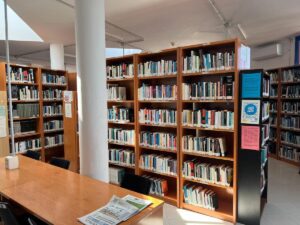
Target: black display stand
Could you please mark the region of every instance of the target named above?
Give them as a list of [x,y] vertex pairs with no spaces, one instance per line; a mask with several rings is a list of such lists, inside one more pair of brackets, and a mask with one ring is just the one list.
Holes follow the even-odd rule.
[[[263,93],[263,86],[265,81],[268,86],[269,84],[269,76],[262,70],[242,70],[239,75],[239,125],[238,123],[239,131],[238,173],[238,195],[237,222],[248,225],[259,225],[261,216],[264,206],[267,201],[268,181],[268,162],[266,153],[268,146],[268,135],[263,137],[262,130],[264,126],[268,126],[268,116],[262,117],[262,111],[263,103],[268,103],[268,94]],[[262,179],[263,175],[264,173],[264,179]]]

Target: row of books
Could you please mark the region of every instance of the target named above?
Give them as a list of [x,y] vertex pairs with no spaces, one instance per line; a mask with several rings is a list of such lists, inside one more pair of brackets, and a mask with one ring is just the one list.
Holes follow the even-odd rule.
[[112,108],[109,108],[108,111],[108,121],[117,122],[125,123],[128,122],[133,122],[134,120],[134,114],[133,109],[129,108],[127,108],[120,106],[112,106]]
[[141,131],[140,134],[140,145],[146,147],[150,147],[164,149],[172,150],[176,151],[177,147],[177,141],[176,134],[160,132],[153,132]]
[[275,116],[271,116],[270,119],[270,125],[275,125],[276,127],[277,123],[277,117]]
[[166,196],[168,192],[168,183],[166,179],[155,177],[147,175],[144,175],[142,176],[146,178],[151,181],[149,194],[160,196]]
[[263,87],[262,85],[263,91],[263,96],[265,97],[269,97],[270,91],[270,80],[265,78],[263,78]]
[[282,98],[296,98],[300,97],[300,85],[293,85],[291,86],[283,86],[282,89]]
[[266,102],[265,100],[262,104],[262,120],[264,120],[268,118],[269,118],[270,112],[270,105],[269,101]]
[[177,85],[163,85],[165,84],[159,85],[150,85],[143,83],[141,87],[138,88],[138,99],[141,100],[176,100],[177,98]]
[[123,168],[109,167],[109,182],[113,184],[120,185],[122,181],[125,174],[125,169]]
[[287,82],[289,82],[300,81],[300,69],[291,69],[287,70],[284,70],[282,76],[282,81]]
[[56,75],[44,73],[42,73],[42,83],[45,84],[54,84],[65,85],[67,81],[65,76],[61,75]]
[[277,133],[275,128],[274,130],[271,126],[270,131],[270,135],[269,133],[270,137],[269,135],[270,139],[271,139],[275,140],[277,137]]
[[188,54],[184,57],[183,68],[183,72],[186,73],[198,72],[205,71],[209,71],[226,70],[233,69],[235,64],[234,58],[234,54],[235,55],[233,51],[231,51],[208,53],[203,52],[203,49],[193,50]]
[[284,127],[289,128],[293,128],[300,129],[300,117],[284,116],[286,117],[282,117],[281,120],[281,125]]
[[44,130],[52,130],[63,129],[63,120],[53,120],[45,122],[44,123]]
[[126,87],[121,87],[117,85],[119,84],[107,84],[107,94],[108,100],[126,100]]
[[182,147],[184,152],[188,152],[197,153],[205,155],[220,156],[225,156],[226,154],[226,143],[225,138],[219,137],[214,137],[198,136],[188,135],[182,137]]
[[43,99],[45,100],[49,100],[58,99],[58,100],[62,99],[63,95],[63,90],[57,89],[46,89],[48,90],[43,90]]
[[177,72],[177,61],[173,60],[165,60],[163,59],[159,61],[149,61],[141,63],[138,64],[138,75],[139,77],[150,76],[158,76],[172,74],[176,74]]
[[279,76],[277,72],[271,72],[270,74],[269,72],[270,78],[270,82],[273,83],[277,83],[279,79]]
[[204,109],[196,110],[191,110],[187,109],[182,111],[182,124],[185,126],[192,126],[206,128],[216,128],[229,129],[233,129],[234,125],[234,112],[225,110],[224,111],[208,110]]
[[300,102],[283,102],[282,104],[282,108],[281,110],[282,112],[291,113],[300,113]]
[[300,149],[298,148],[296,148],[288,146],[281,146],[280,148],[279,155],[280,157],[288,159],[296,162],[300,162]]
[[124,149],[119,149],[111,148],[113,149],[109,149],[109,162],[111,162],[117,164],[131,166],[135,166],[135,154],[132,150]]
[[150,170],[156,172],[173,175],[177,175],[177,160],[171,157],[172,156],[168,156],[153,154],[144,154],[140,156],[140,168],[143,169]]
[[10,77],[12,82],[30,83],[34,83],[35,82],[35,78],[33,69],[26,69],[19,67],[20,68],[10,67]]
[[35,87],[31,86],[32,87],[26,86],[22,86],[12,85],[11,89],[12,99],[13,100],[38,100],[39,98],[39,93],[37,89]]
[[270,105],[270,111],[273,112],[277,112],[278,108],[277,110],[277,101],[269,101]]
[[17,105],[13,105],[13,118],[21,118],[38,117],[39,115],[39,104],[15,104]]
[[36,130],[36,121],[14,121],[13,124],[14,134],[19,134],[31,132],[35,132]]
[[191,159],[193,160],[188,160],[183,162],[183,166],[182,171],[183,175],[185,178],[197,180],[201,182],[210,183],[226,186],[230,186],[232,182],[233,178],[233,169],[231,166],[221,165],[213,165],[208,163],[204,163],[197,160],[199,159]]
[[269,138],[270,134],[270,125],[268,124],[264,124],[261,128],[261,146],[264,146],[267,142]]
[[57,105],[55,104],[56,105],[51,105],[43,106],[43,115],[45,116],[60,115],[62,114],[62,106],[61,104]]
[[123,144],[132,144],[132,146],[135,142],[135,130],[126,130],[119,128],[108,128],[108,140],[109,142],[113,142]]
[[182,86],[182,96],[183,100],[202,100],[223,99],[233,99],[234,93],[234,85],[233,78],[232,76],[224,77],[221,77],[220,81],[216,82],[209,82],[187,83],[183,83]]
[[41,148],[41,142],[40,138],[35,138],[37,139],[32,139],[23,141],[15,142],[15,149],[16,153],[22,153],[28,150],[37,150]]
[[134,76],[134,66],[133,64],[129,64],[123,63],[119,65],[106,66],[106,75],[108,80],[113,79],[129,78]]
[[62,134],[56,134],[58,135],[50,136],[46,136],[45,139],[45,146],[48,147],[58,145],[63,144],[64,139],[63,138],[64,135]]
[[282,141],[297,145],[299,145],[300,148],[300,135],[292,132],[286,131],[281,131],[281,139]]
[[278,90],[276,86],[276,88],[272,86],[270,88],[270,97],[278,97]]
[[198,185],[192,184],[185,184],[183,188],[184,200],[185,203],[193,205],[199,207],[205,208],[210,210],[214,210],[218,209],[218,199],[217,194],[213,191]]
[[163,125],[176,125],[177,121],[177,111],[172,109],[149,109],[145,108],[139,110],[139,122],[142,123],[148,124]]

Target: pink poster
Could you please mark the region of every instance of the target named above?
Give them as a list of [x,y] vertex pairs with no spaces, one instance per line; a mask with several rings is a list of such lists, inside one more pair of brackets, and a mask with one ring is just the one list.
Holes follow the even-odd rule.
[[241,131],[242,135],[241,142],[241,147],[242,149],[255,150],[259,151],[260,147],[260,142],[259,144],[260,136],[260,127],[258,126],[241,126]]

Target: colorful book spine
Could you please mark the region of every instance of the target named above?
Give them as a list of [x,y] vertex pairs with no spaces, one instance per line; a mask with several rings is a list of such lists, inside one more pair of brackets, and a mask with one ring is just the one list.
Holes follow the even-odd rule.
[[107,92],[108,100],[118,100],[116,101],[122,100],[126,100],[126,87],[120,87],[116,84],[108,84],[107,87]]
[[112,106],[112,108],[109,108],[108,111],[108,121],[115,122],[125,123],[128,122],[133,122],[134,120],[134,116],[133,109],[129,108],[126,108],[118,106]]
[[46,136],[45,139],[45,147],[49,147],[63,144],[64,139],[63,138],[63,134],[56,134],[58,135],[50,136]]
[[292,113],[299,114],[300,112],[300,102],[282,102],[282,107],[281,111],[287,113]]
[[298,148],[287,146],[281,146],[280,149],[279,153],[280,157],[285,158],[289,160],[295,161],[296,162],[300,162],[300,149]]
[[46,90],[43,90],[43,99],[46,100],[62,100],[63,94],[63,90],[57,89],[52,89],[50,88]]
[[133,78],[134,74],[134,66],[135,65],[131,64],[121,63],[123,64],[107,66],[106,69],[107,80],[116,79],[129,78]]
[[183,65],[183,72],[185,73],[202,72],[211,71],[226,70],[230,70],[234,68],[235,62],[234,60],[235,56],[234,52],[226,52],[208,53],[204,53],[202,49],[197,50],[193,50],[188,53],[184,58]]
[[182,148],[184,152],[188,152],[197,153],[205,155],[220,156],[225,156],[226,154],[226,143],[224,138],[218,137],[195,136],[192,135],[182,136]]
[[287,70],[284,70],[282,74],[282,81],[285,82],[293,82],[297,81],[296,82],[300,81],[300,69],[291,69]]
[[55,75],[46,73],[42,73],[42,83],[45,84],[52,84],[65,85],[67,81],[65,76],[61,75]]
[[269,118],[270,112],[270,103],[268,102],[263,102],[262,105],[262,120],[265,120]]
[[52,121],[48,121],[44,122],[44,129],[45,131],[50,130],[51,130],[63,129],[63,120],[50,120]]
[[141,87],[139,87],[138,92],[138,99],[141,100],[176,100],[177,98],[177,86],[175,85],[157,85],[153,86],[143,83]]
[[177,121],[177,112],[176,110],[166,109],[150,109],[144,108],[146,109],[140,109],[139,114],[139,121],[140,123],[158,125],[176,125]]
[[196,180],[201,182],[217,184],[218,185],[227,186],[231,186],[233,178],[233,168],[229,166],[223,165],[214,165],[207,163],[202,163],[198,161],[196,160],[198,159],[191,159],[193,160],[188,160],[183,162],[183,166],[182,171],[184,177],[190,179]]
[[234,125],[234,112],[225,110],[224,111],[208,110],[204,109],[198,110],[191,110],[187,109],[182,111],[182,124],[185,126],[191,126],[205,128],[233,129]]
[[134,145],[135,143],[135,130],[124,130],[120,128],[108,128],[108,141],[114,143],[125,144]]
[[14,84],[11,88],[12,100],[38,100],[39,98],[39,93],[36,87],[30,87],[28,86],[22,87],[15,85]]
[[15,104],[17,105],[13,105],[13,117],[16,118],[23,118],[38,117],[39,115],[39,104]]
[[293,86],[282,85],[282,98],[299,98],[300,96],[300,85],[291,85]]
[[289,144],[299,145],[299,149],[300,147],[300,135],[297,134],[293,132],[285,131],[281,131],[281,140],[284,142],[291,143]]
[[28,69],[20,68],[10,67],[10,77],[12,82],[29,83],[34,83],[35,81],[35,77],[34,70],[32,69]]
[[213,191],[198,185],[191,184],[187,184],[183,186],[184,201],[186,204],[190,204],[195,206],[204,208],[215,211],[214,210],[218,209],[218,199],[217,194]]
[[155,172],[168,174],[173,175],[177,175],[177,160],[173,158],[170,156],[159,155],[153,154],[144,154],[140,156],[140,168],[143,169],[150,170]]
[[149,61],[141,63],[138,64],[138,71],[139,77],[156,76],[168,75],[177,73],[177,62],[174,60],[165,60],[163,59],[159,61]]
[[41,148],[41,142],[40,138],[36,138],[38,139],[32,139],[23,141],[15,142],[15,147],[16,153],[23,153],[27,151],[28,150],[33,150],[31,151],[38,150]]
[[172,150],[176,151],[177,149],[177,140],[176,135],[171,133],[155,132],[150,132],[142,131],[140,134],[140,146],[156,148],[163,149]]
[[234,83],[232,75],[227,77],[221,77],[220,81],[216,82],[209,82],[187,83],[183,83],[182,86],[182,96],[183,100],[206,100],[227,99],[233,99],[234,93]]
[[109,162],[116,164],[124,165],[129,166],[135,166],[135,155],[133,151],[132,150],[120,149],[109,149]]
[[281,118],[281,126],[285,128],[291,128],[300,129],[300,117],[286,116],[285,116]]
[[43,115],[46,116],[62,115],[62,106],[61,104],[59,105],[47,105],[45,106],[44,104],[43,109]]
[[142,176],[144,177],[151,181],[150,190],[149,194],[153,195],[162,196],[166,196],[168,193],[168,183],[166,179],[156,177],[145,175]]

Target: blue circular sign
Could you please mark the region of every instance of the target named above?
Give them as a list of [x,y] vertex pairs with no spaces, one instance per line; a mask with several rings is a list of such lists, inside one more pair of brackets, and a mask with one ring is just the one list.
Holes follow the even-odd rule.
[[253,104],[248,104],[247,106],[246,104],[245,110],[244,110],[247,115],[255,115],[257,112],[257,106]]

